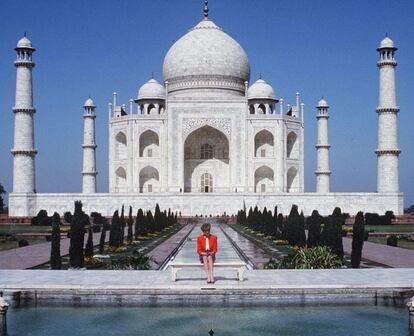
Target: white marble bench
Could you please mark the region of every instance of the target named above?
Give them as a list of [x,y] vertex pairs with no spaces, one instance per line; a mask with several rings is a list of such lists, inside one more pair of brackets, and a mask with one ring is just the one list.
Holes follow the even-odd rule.
[[[241,261],[234,261],[232,262],[218,262],[214,263],[214,268],[225,268],[236,269],[237,273],[237,277],[239,281],[243,281],[243,273],[246,267],[246,263],[245,263]],[[192,262],[183,262],[175,261],[171,263],[170,263],[169,267],[171,268],[171,280],[176,282],[177,278],[177,274],[178,270],[185,268],[191,268],[200,267],[204,268],[204,265],[202,263]]]

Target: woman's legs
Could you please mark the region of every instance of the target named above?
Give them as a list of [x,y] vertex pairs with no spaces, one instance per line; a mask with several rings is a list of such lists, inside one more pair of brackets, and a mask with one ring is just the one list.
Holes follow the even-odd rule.
[[204,255],[202,256],[203,260],[203,263],[205,271],[207,275],[207,281],[210,282],[211,280],[209,270],[209,260],[207,259],[211,258]]
[[213,259],[211,255],[210,254],[207,258],[208,263],[208,271],[209,281],[214,282],[214,263]]

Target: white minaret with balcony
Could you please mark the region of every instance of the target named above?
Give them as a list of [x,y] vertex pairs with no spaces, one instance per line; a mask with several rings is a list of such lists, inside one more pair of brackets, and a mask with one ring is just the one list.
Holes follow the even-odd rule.
[[35,175],[35,157],[37,153],[34,141],[34,114],[36,110],[33,105],[32,74],[32,70],[35,65],[32,59],[32,55],[35,50],[32,46],[31,41],[25,36],[19,40],[15,49],[17,53],[17,58],[14,63],[16,67],[16,90],[15,103],[13,110],[15,117],[14,142],[14,146],[12,150],[13,160],[13,193],[32,193],[36,192]]
[[329,116],[328,112],[329,106],[326,100],[322,99],[318,102],[317,109],[317,126],[318,128],[316,150],[317,150],[317,168],[315,172],[316,176],[316,193],[330,193],[330,174],[331,174],[329,166],[329,151],[330,147],[328,139],[328,122]]
[[84,108],[84,141],[82,146],[83,150],[83,160],[82,183],[82,192],[87,194],[96,193],[96,177],[97,173],[96,168],[96,148],[97,146],[95,142],[95,110],[96,106],[91,98],[89,98],[85,101]]
[[377,156],[377,192],[382,193],[394,192],[399,192],[399,157],[400,151],[398,146],[397,127],[397,115],[399,111],[396,101],[395,70],[397,63],[394,57],[396,49],[393,42],[388,36],[381,41],[380,46],[377,50],[379,53],[380,58],[377,63],[379,70],[379,103],[376,110],[378,114],[378,144],[376,152]]

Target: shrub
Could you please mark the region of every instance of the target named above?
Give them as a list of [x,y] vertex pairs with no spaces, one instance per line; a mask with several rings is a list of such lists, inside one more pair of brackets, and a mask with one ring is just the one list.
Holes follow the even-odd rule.
[[72,216],[73,217],[71,213],[72,212],[67,211],[69,212],[65,212],[64,215],[64,220],[65,222],[70,224],[72,220]]
[[312,248],[300,248],[297,252],[293,257],[291,262],[292,268],[297,269],[328,269],[337,268],[342,265],[341,259],[328,247],[324,246],[317,246]]
[[387,244],[388,246],[392,246],[397,247],[398,245],[398,237],[395,235],[389,235],[391,236],[387,237]]
[[29,242],[28,241],[24,239],[20,239],[18,242],[18,246],[21,247],[29,246]]
[[36,226],[49,226],[51,225],[51,221],[46,210],[40,210],[36,216],[31,219],[31,225]]
[[150,269],[150,258],[144,254],[141,253],[137,251],[134,251],[132,256],[125,256],[111,262],[109,266],[109,269],[116,270],[146,270]]

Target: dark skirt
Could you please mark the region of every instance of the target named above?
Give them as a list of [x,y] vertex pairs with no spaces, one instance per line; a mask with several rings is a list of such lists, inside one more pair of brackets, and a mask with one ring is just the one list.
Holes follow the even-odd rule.
[[[216,258],[215,255],[216,254],[211,254],[208,252],[207,251],[207,256],[211,256],[213,261],[214,264]],[[204,263],[203,258],[202,254],[201,256],[200,254],[199,259],[202,264]]]

